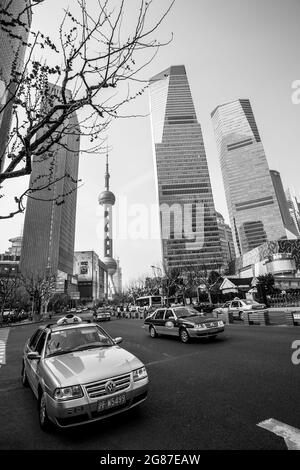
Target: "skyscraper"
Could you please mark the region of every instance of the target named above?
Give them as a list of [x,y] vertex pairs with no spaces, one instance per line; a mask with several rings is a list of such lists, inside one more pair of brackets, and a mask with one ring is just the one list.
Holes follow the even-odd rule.
[[289,188],[285,191],[288,206],[289,212],[296,227],[299,233],[300,233],[300,204],[296,195],[294,188]]
[[116,291],[114,283],[114,275],[117,269],[117,263],[113,257],[113,242],[112,219],[112,207],[115,203],[115,196],[109,189],[109,181],[110,177],[109,170],[108,157],[107,153],[106,163],[105,184],[105,190],[100,193],[98,200],[100,205],[104,206],[104,254],[103,263],[106,265],[108,277],[106,284],[107,288],[106,296],[111,298],[115,295]]
[[[74,251],[78,169],[80,143],[78,117],[73,113],[64,124],[65,131],[60,143],[52,145],[51,150],[38,157],[34,156],[30,181],[30,188],[37,191],[32,192],[28,199],[25,217],[20,269],[23,273],[44,275],[62,273],[72,275]],[[53,95],[60,93],[60,87],[51,85]],[[67,90],[69,97],[71,97],[71,92]],[[36,190],[41,187],[45,189]]]
[[117,269],[115,274],[114,275],[114,282],[116,290],[116,291],[118,294],[122,294],[123,290],[122,283],[122,269],[120,265],[120,261],[118,257],[116,260],[117,264]]
[[235,258],[235,252],[233,239],[231,227],[225,223],[224,217],[218,212],[216,212],[217,217],[217,221],[220,237],[221,246],[222,250],[223,262],[223,267],[226,269],[231,261]]
[[16,74],[21,72],[23,64],[27,40],[32,17],[31,8],[26,8],[31,5],[29,0],[21,0],[17,1],[5,0],[0,0],[0,90],[0,172],[4,164],[4,158],[8,136],[11,124],[13,105],[13,99],[18,85],[12,81]]
[[218,229],[211,186],[201,128],[198,122],[184,65],[170,67],[150,79],[150,100],[152,133],[159,205],[162,245],[163,265],[167,268],[178,268],[183,270],[195,266],[205,265],[207,269],[213,269],[222,264],[222,256]]
[[240,99],[217,107],[212,113],[212,118],[223,178],[227,203],[230,217],[230,222],[233,232],[236,253],[237,257],[269,240],[275,240],[286,238],[286,234],[270,173],[266,157],[249,99]]
[[289,210],[289,206],[283,186],[280,174],[279,172],[274,170],[270,170],[270,172],[278,203],[284,226],[286,230],[288,240],[289,239],[294,239],[299,237],[299,232],[297,227],[293,219]]

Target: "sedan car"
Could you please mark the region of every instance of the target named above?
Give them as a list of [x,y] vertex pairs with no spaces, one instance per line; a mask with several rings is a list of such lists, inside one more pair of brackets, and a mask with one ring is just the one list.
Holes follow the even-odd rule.
[[111,320],[111,315],[109,311],[97,311],[93,313],[93,318],[95,322],[102,321],[107,321]]
[[145,319],[144,323],[149,330],[150,336],[154,338],[159,335],[165,335],[178,336],[183,343],[187,343],[192,338],[209,337],[214,338],[219,334],[223,332],[225,327],[223,321],[219,321],[209,316],[199,312],[192,307],[186,306],[181,307],[159,308],[150,316]]
[[233,317],[240,320],[243,320],[244,314],[245,311],[250,313],[254,310],[262,310],[266,308],[266,304],[259,303],[253,300],[236,298],[233,300],[225,303],[222,307],[216,308],[213,312],[217,314],[232,313]]
[[105,330],[95,323],[76,322],[72,324],[69,317],[66,323],[41,326],[26,343],[23,354],[22,369],[22,382],[24,386],[30,386],[38,402],[40,427],[46,431],[52,423],[61,428],[76,426],[96,421],[127,410],[143,402],[147,398],[148,384],[148,376],[145,366],[137,357],[118,346],[123,338],[112,338]]
[[7,309],[3,311],[2,315],[3,323],[12,323],[16,321],[17,317],[17,313],[13,310],[12,310]]

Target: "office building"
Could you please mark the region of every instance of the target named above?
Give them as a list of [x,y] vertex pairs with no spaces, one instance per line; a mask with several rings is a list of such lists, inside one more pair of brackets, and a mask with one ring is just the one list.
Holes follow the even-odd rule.
[[[64,124],[65,130],[59,144],[54,144],[49,151],[39,157],[33,156],[32,172],[30,179],[30,187],[32,191],[28,198],[25,217],[20,269],[27,276],[33,274],[41,276],[54,274],[64,280],[73,275],[73,266],[76,210],[79,153],[80,144],[78,120],[74,112]],[[51,86],[53,95],[59,94],[61,89],[57,86]],[[68,91],[68,99],[72,94]]]
[[9,239],[11,245],[5,253],[0,254],[0,277],[4,277],[9,275],[12,276],[19,273],[19,268],[21,249],[22,237],[20,236]]
[[278,203],[280,211],[284,226],[286,230],[288,240],[289,239],[294,239],[299,237],[299,230],[296,225],[291,214],[289,209],[289,205],[283,186],[280,174],[279,172],[274,170],[270,170],[270,172],[274,188]]
[[236,256],[239,256],[247,252],[269,240],[286,239],[286,234],[263,146],[249,99],[240,99],[217,107],[212,113],[212,118],[223,178],[227,203],[234,240]]
[[229,263],[235,259],[235,252],[233,239],[231,227],[225,223],[224,217],[218,212],[216,212],[218,228],[219,230],[220,240],[222,252],[222,260],[223,260],[222,264],[224,269],[228,268]]
[[293,188],[289,188],[285,191],[288,207],[288,209],[291,217],[298,231],[299,234],[300,232],[300,205],[294,189]]
[[151,78],[149,84],[152,133],[154,159],[160,216],[160,226],[161,232],[163,265],[165,269],[176,268],[183,270],[198,266],[206,266],[206,269],[214,269],[222,264],[222,257],[219,234],[211,186],[201,128],[197,118],[186,72],[184,65],[172,66]]
[[117,264],[117,269],[115,274],[114,275],[114,283],[116,291],[116,293],[120,294],[123,292],[122,281],[122,269],[120,265],[120,261],[118,257],[116,260]]
[[[30,4],[29,0],[0,0],[0,91],[0,171],[3,169],[4,161],[12,118],[12,114],[15,94],[17,89],[17,84],[11,80],[15,78],[19,78],[22,71],[27,40],[32,18],[31,8],[26,9]],[[17,23],[18,18],[21,20]]]
[[87,304],[94,305],[98,302],[103,302],[105,299],[106,289],[107,267],[99,258],[99,257],[95,251],[91,250],[92,251],[76,251],[74,255],[74,273],[78,278],[78,289],[80,293],[80,301]]

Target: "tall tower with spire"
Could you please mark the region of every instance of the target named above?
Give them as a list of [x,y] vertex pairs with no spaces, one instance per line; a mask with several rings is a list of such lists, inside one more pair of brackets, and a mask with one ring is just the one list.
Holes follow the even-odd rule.
[[107,288],[106,296],[108,299],[108,296],[112,297],[116,292],[114,284],[113,277],[116,272],[117,268],[117,263],[113,257],[113,246],[112,223],[112,207],[115,203],[115,195],[109,189],[109,178],[110,180],[108,157],[108,153],[107,151],[106,160],[105,185],[105,190],[100,193],[98,200],[100,205],[104,206],[104,257],[103,261],[107,268],[108,279],[106,284]]

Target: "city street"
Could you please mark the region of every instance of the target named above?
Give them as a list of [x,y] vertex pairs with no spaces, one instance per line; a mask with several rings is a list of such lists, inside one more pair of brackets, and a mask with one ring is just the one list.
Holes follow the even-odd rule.
[[228,326],[224,334],[214,341],[200,341],[183,344],[173,337],[151,339],[141,320],[114,320],[102,324],[113,337],[122,336],[124,340],[121,346],[136,355],[146,364],[150,382],[149,396],[145,403],[133,410],[87,426],[61,431],[53,430],[49,433],[42,432],[39,427],[36,400],[31,390],[22,387],[20,374],[22,349],[26,339],[33,333],[37,325],[20,326],[10,329],[6,346],[6,363],[0,367],[0,449],[114,450],[133,449],[165,449],[170,450],[193,449],[288,449],[284,439],[258,426],[260,422],[272,418],[299,429],[300,425],[299,397],[300,383],[300,366],[293,365],[291,360],[293,340],[300,339],[300,327],[267,327],[235,325]]

